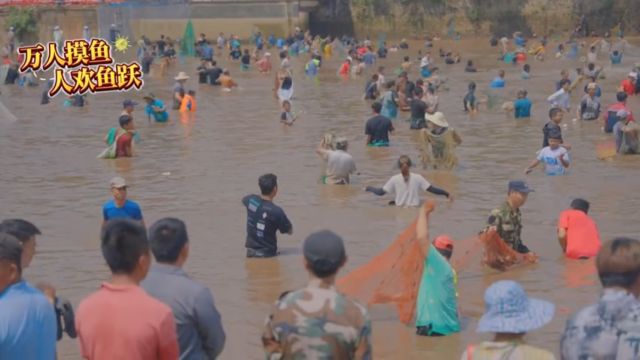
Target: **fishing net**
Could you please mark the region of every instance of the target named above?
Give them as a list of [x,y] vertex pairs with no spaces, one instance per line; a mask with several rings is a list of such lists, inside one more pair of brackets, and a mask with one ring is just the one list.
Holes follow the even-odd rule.
[[404,230],[388,248],[367,263],[354,270],[337,281],[338,288],[347,295],[367,305],[390,303],[395,305],[401,322],[409,324],[413,321],[416,305],[417,296],[424,263],[423,252],[416,238],[416,220]]
[[[337,280],[337,285],[341,292],[366,305],[385,304],[394,304],[400,321],[409,325],[413,322],[416,308],[416,304],[419,288],[424,266],[424,251],[416,236],[416,219],[400,234],[392,244],[370,261]],[[496,270],[503,271],[518,264],[522,264],[530,262],[523,255],[516,252],[503,241],[493,228],[469,239],[455,242],[454,253],[452,264],[458,274],[471,264],[471,260],[478,259],[479,248],[484,246],[483,264]]]

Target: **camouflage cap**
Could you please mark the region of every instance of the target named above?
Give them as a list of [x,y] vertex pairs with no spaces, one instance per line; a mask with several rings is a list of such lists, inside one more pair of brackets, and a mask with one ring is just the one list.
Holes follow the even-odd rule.
[[303,247],[303,253],[307,261],[314,266],[314,268],[325,271],[329,271],[337,269],[346,258],[346,254],[342,237],[329,230],[323,230],[311,234],[305,239]]

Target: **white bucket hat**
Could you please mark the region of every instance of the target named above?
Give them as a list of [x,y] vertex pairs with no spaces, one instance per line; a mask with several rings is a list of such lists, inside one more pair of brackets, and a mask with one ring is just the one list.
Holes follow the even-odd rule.
[[190,78],[191,77],[184,72],[182,71],[173,79],[178,80],[186,80]]
[[443,127],[449,127],[449,125],[443,113],[441,112],[437,112],[433,114],[425,114],[425,118],[426,120],[431,122],[438,126]]

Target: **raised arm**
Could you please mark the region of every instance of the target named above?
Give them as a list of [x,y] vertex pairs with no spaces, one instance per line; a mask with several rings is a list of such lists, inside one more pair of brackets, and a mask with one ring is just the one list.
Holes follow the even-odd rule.
[[428,256],[430,245],[428,237],[428,217],[430,213],[434,210],[435,206],[434,202],[428,201],[423,204],[420,209],[418,215],[416,226],[416,239],[420,245],[425,259]]

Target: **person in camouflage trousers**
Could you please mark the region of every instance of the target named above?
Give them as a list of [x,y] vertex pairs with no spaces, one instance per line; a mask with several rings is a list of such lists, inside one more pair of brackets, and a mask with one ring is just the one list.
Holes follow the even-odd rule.
[[523,181],[509,181],[507,199],[500,207],[493,209],[488,219],[488,227],[495,227],[498,234],[512,249],[521,254],[528,254],[535,256],[522,241],[521,237],[522,225],[522,218],[520,208],[526,201],[529,193],[535,191]]
[[310,235],[305,241],[303,247],[306,268],[311,279],[305,288],[283,294],[275,304],[271,313],[267,318],[262,338],[266,359],[372,359],[372,350],[370,341],[371,325],[367,310],[364,306],[348,298],[337,291],[334,284],[337,272],[343,267],[346,261],[346,255],[342,239],[333,232],[325,230]]

